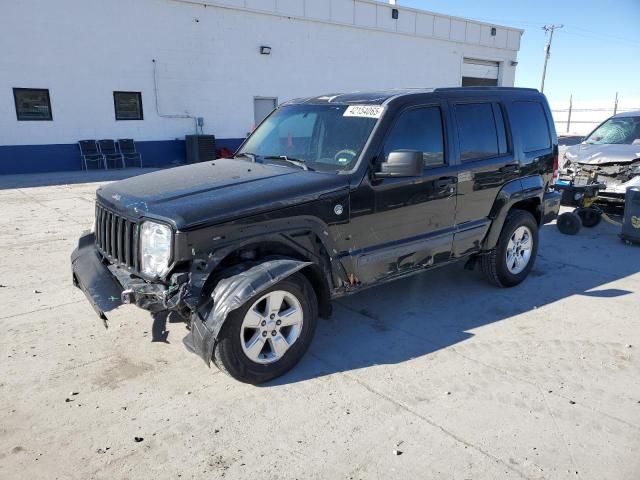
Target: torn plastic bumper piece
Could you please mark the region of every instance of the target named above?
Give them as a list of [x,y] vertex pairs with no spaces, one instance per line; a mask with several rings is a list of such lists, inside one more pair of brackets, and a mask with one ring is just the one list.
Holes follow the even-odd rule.
[[190,332],[183,341],[188,350],[199,355],[209,366],[211,360],[216,339],[229,313],[239,308],[253,297],[311,264],[311,262],[306,262],[290,259],[273,259],[257,265],[249,269],[223,279],[218,282],[211,297],[197,312],[193,313]]
[[105,314],[121,305],[121,297],[122,287],[112,275],[107,266],[102,262],[95,246],[95,234],[86,232],[79,240],[78,246],[71,255],[72,271],[74,285],[81,289],[98,315],[107,327],[107,318]]
[[149,283],[138,277],[131,274],[126,270],[118,266],[112,264],[107,267],[111,274],[122,287],[121,300],[122,304],[132,304],[154,313],[164,310],[171,308],[167,303],[168,287],[161,283]]

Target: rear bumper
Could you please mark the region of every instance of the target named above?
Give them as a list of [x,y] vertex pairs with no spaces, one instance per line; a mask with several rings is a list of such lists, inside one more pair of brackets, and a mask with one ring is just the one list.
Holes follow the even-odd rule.
[[86,232],[79,240],[78,246],[73,252],[71,256],[73,283],[84,292],[88,300],[100,318],[106,322],[106,313],[122,305],[121,296],[123,288],[112,275],[108,268],[102,261],[95,247],[95,234]]
[[544,224],[549,223],[556,219],[559,213],[562,195],[556,191],[552,191],[544,193],[542,208],[543,208],[542,215],[542,223]]

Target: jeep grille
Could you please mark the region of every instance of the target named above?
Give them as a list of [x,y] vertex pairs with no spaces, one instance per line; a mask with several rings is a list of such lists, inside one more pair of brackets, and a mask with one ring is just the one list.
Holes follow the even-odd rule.
[[99,251],[112,262],[124,265],[137,271],[139,268],[139,261],[137,252],[138,248],[138,224],[114,213],[102,206],[96,203],[95,230],[96,245]]

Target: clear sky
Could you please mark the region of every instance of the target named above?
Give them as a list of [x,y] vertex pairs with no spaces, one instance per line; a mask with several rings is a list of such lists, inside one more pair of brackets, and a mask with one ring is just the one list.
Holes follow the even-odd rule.
[[399,5],[510,26],[525,30],[522,37],[516,72],[516,86],[540,88],[540,83],[544,59],[545,34],[541,27],[546,24],[565,24],[554,35],[545,86],[545,93],[552,102],[568,102],[569,95],[573,92],[574,102],[613,99],[617,91],[622,98],[640,98],[640,0],[483,0],[397,0]]

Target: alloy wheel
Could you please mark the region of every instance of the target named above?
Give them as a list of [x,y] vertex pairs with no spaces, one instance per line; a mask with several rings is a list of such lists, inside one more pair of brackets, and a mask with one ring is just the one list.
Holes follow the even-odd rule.
[[529,263],[533,249],[533,243],[532,234],[529,228],[525,226],[520,226],[514,231],[509,240],[506,251],[506,264],[510,273],[516,275],[522,272]]
[[281,290],[276,290],[268,293],[259,298],[249,309],[244,317],[240,331],[241,343],[244,352],[251,361],[262,364],[268,364],[280,360],[284,355],[298,339],[302,330],[303,322],[303,311],[299,300],[289,292]]

